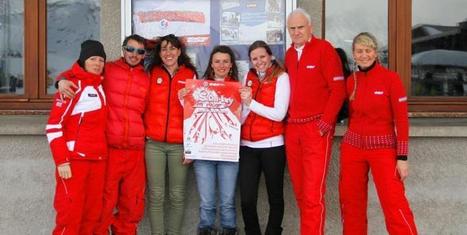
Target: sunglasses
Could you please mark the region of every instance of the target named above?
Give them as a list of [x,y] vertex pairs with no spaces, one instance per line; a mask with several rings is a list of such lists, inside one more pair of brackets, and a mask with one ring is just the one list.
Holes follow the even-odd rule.
[[137,52],[136,53],[140,55],[144,55],[146,53],[145,49],[137,48],[130,46],[123,46],[123,49],[127,51],[128,52],[133,53]]

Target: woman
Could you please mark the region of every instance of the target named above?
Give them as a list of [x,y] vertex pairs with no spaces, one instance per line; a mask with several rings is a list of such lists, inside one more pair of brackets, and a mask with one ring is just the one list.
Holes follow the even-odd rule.
[[347,79],[347,91],[349,95],[349,126],[341,144],[340,177],[340,200],[344,234],[367,234],[367,195],[368,173],[370,169],[372,174],[385,217],[386,225],[389,234],[417,234],[414,217],[405,196],[403,180],[408,176],[408,165],[407,161],[408,149],[408,122],[407,99],[403,85],[398,75],[380,65],[377,59],[377,42],[374,36],[369,33],[365,32],[356,36],[353,41],[353,56],[359,70]]
[[[220,213],[220,224],[222,228],[218,234],[225,235],[232,235],[236,234],[236,218],[235,195],[235,191],[238,172],[238,162],[217,161],[205,160],[195,160],[193,164],[197,183],[198,190],[200,197],[200,210],[199,214],[200,220],[198,227],[198,234],[203,235],[215,234],[216,208],[217,203],[216,196],[216,182],[218,182]],[[238,71],[235,62],[235,57],[233,51],[227,46],[221,45],[215,47],[210,55],[208,66],[203,77],[205,80],[224,81],[238,81]],[[184,89],[179,95],[182,99],[186,94],[188,89]]]
[[56,93],[46,128],[47,137],[56,166],[56,188],[54,202],[54,206],[57,212],[56,219],[56,226],[52,234],[94,234],[97,225],[101,214],[107,153],[107,144],[105,135],[106,119],[106,99],[101,85],[106,55],[103,47],[100,42],[92,40],[86,40],[81,45],[80,57],[70,70],[64,72],[59,76],[76,83],[75,97],[62,99],[60,93]]
[[[152,234],[181,234],[181,229],[183,224],[186,180],[189,161],[183,158],[183,109],[177,95],[179,90],[185,86],[185,80],[197,77],[196,70],[186,52],[186,48],[176,36],[172,34],[160,38],[154,50],[154,56],[148,67],[151,74],[148,105],[144,115],[145,126],[147,139],[145,155],[149,193],[149,215]],[[167,213],[164,213],[166,178],[167,180],[169,193]]]
[[283,67],[274,60],[270,47],[263,41],[255,41],[249,48],[249,55],[250,61],[254,68],[249,71],[244,80],[245,87],[241,89],[241,96],[243,105],[242,120],[246,118],[242,126],[241,138],[239,180],[240,186],[242,214],[245,226],[245,234],[250,235],[262,235],[259,224],[257,210],[258,186],[261,173],[264,172],[269,204],[269,220],[264,234],[270,235],[283,233],[281,225],[284,213],[283,180],[285,164],[284,131],[284,125],[283,120],[287,112],[289,100],[290,89],[289,78]]

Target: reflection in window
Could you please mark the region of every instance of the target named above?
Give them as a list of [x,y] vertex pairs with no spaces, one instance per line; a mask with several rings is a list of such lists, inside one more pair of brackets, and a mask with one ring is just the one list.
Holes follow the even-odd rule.
[[0,95],[5,94],[24,94],[24,50],[23,46],[24,38],[24,6],[23,1],[13,0],[4,0],[0,2]]
[[[411,94],[417,96],[467,96],[467,17],[466,13],[467,5],[467,1],[463,0],[448,0],[444,1],[432,0],[413,0],[412,27],[412,77]],[[433,14],[433,12],[444,12],[449,14]]]
[[51,94],[55,92],[53,81],[60,73],[69,68],[76,61],[79,56],[81,42],[88,39],[92,39],[99,40],[100,36],[100,0],[47,0],[47,88],[47,93]]
[[325,35],[326,39],[332,43],[334,47],[343,49],[347,54],[349,61],[353,61],[351,52],[352,42],[353,38],[360,32],[370,32],[377,38],[379,45],[379,58],[382,64],[387,66],[388,60],[388,0],[354,0],[350,1],[334,0],[326,0],[325,3]]

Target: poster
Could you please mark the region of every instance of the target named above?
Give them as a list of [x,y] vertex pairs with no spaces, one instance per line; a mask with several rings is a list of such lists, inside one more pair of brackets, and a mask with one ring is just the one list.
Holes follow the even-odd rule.
[[191,79],[186,81],[186,86],[191,91],[184,97],[184,144],[185,158],[189,159],[210,160],[238,162],[239,158],[240,133],[241,127],[240,117],[241,113],[241,104],[239,92],[240,82],[224,82],[201,80],[193,80]]
[[235,52],[237,66],[240,66],[239,77],[243,78],[249,68],[248,46],[256,40],[262,40],[268,43],[275,57],[282,63],[286,47],[285,42],[286,0],[259,0],[255,1],[249,0],[132,0],[132,9],[131,13],[132,25],[132,32],[150,39],[169,34],[173,34],[182,38],[187,46],[187,53],[197,69],[198,74],[202,75],[208,66],[209,56],[213,48],[219,44],[228,45]]
[[276,44],[285,44],[285,14],[285,1],[277,0],[260,0],[256,1],[238,0],[227,0],[222,1],[220,23],[220,43],[230,45],[248,45],[257,40],[262,40],[271,45]]

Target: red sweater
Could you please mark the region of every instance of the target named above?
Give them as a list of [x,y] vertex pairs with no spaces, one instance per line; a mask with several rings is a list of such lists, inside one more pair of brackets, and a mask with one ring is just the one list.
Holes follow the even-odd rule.
[[[357,86],[355,97],[349,104],[349,125],[348,129],[342,141],[359,148],[366,149],[393,148],[397,150],[397,155],[408,155],[408,117],[407,98],[405,90],[399,77],[396,73],[392,72],[378,64],[366,72],[356,72]],[[351,94],[354,88],[354,79],[352,75],[347,80],[347,94]]]
[[102,77],[87,72],[75,63],[71,69],[59,75],[70,81],[74,82],[78,87],[74,98],[61,100],[58,92],[56,93],[48,121],[46,127],[46,133],[53,157],[57,166],[63,163],[68,162],[72,159],[83,160],[99,160],[106,159],[107,151],[107,144],[105,135],[106,117],[106,102],[104,93],[101,85]]
[[106,64],[105,71],[105,77],[103,84],[108,102],[107,135],[108,145],[114,148],[135,149],[144,149],[145,139],[145,132],[143,120],[143,115],[146,104],[146,99],[149,89],[149,78],[142,65],[131,67],[122,58]]
[[181,144],[183,141],[183,108],[178,98],[178,92],[180,89],[185,87],[185,80],[194,78],[195,72],[184,66],[180,67],[172,78],[165,68],[158,66],[160,67],[154,67],[151,72],[150,93],[147,109],[144,115],[145,127],[147,136],[156,141],[171,143],[177,143]]
[[288,116],[288,122],[306,122],[311,120],[318,119],[318,126],[324,134],[334,127],[337,115],[345,98],[345,86],[341,63],[339,57],[330,43],[326,41],[313,37],[310,41],[305,43],[302,54],[299,61],[294,44],[287,50],[285,58],[285,65],[290,78],[291,92]]
[[[241,138],[244,140],[253,141],[257,141],[276,136],[282,135],[284,131],[284,127],[283,122],[274,121],[259,115],[253,112],[250,112],[247,118],[242,126],[241,133]],[[247,76],[247,80],[245,84],[250,87],[251,87],[252,91],[253,99],[262,104],[270,107],[274,107],[274,102],[276,91],[276,85],[278,78],[277,76],[270,81],[266,81],[260,82],[258,76],[254,70],[250,70]]]

